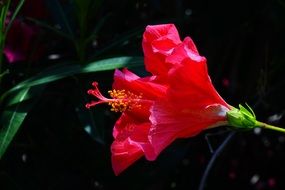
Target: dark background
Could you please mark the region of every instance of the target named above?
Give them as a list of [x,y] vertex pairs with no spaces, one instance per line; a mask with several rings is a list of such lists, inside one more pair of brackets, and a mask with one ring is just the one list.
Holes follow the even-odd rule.
[[[86,47],[86,61],[116,56],[142,56],[141,36],[147,24],[174,23],[177,27],[181,37],[191,36],[196,44],[200,54],[207,58],[209,73],[217,90],[228,103],[234,106],[246,102],[254,108],[258,120],[285,127],[284,113],[285,63],[285,2],[281,0],[262,0],[258,1],[236,0],[231,1],[221,0],[179,0],[175,1],[165,0],[138,1],[134,0],[111,1],[105,0],[94,11],[90,8],[88,16],[87,30],[91,30],[96,23],[105,20],[93,44]],[[14,190],[39,189],[43,190],[62,189],[144,189],[148,190],[165,189],[198,189],[201,178],[212,155],[209,144],[216,150],[230,132],[225,128],[208,130],[192,138],[178,140],[166,149],[155,162],[150,162],[142,158],[119,176],[114,176],[111,166],[110,153],[110,145],[112,141],[112,127],[119,115],[111,112],[107,107],[101,106],[92,110],[97,123],[101,143],[85,132],[75,107],[79,104],[84,105],[90,98],[85,93],[94,79],[101,83],[102,91],[111,88],[113,71],[83,76],[79,78],[69,78],[50,84],[36,102],[14,140],[0,163],[0,189]],[[285,189],[285,136],[280,133],[266,130],[256,131],[237,131],[210,170],[205,189],[260,190],[278,190]],[[10,69],[16,72],[30,65],[31,75],[42,69],[60,62],[73,61],[77,59],[75,51],[67,41],[41,27],[37,45],[45,49],[38,59],[30,59],[9,65]],[[59,1],[68,17],[76,35],[78,26],[75,17],[76,9],[72,1],[63,0]],[[58,24],[57,15],[51,3],[44,2],[45,17],[39,19],[51,25]],[[20,15],[24,22],[33,25],[33,23],[26,19],[28,10],[36,10],[32,0],[28,0]],[[47,56],[54,53],[61,54],[59,61],[49,60]],[[101,54],[100,51],[114,42],[119,42]],[[134,71],[140,75],[146,73],[142,68]],[[19,81],[24,77],[17,75]]]

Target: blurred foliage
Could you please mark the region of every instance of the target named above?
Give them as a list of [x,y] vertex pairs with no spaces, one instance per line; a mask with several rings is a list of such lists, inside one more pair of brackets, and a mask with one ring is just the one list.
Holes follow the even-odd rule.
[[[84,107],[89,98],[85,92],[91,85],[91,81],[98,81],[103,92],[111,88],[113,69],[127,67],[134,71],[139,75],[145,75],[142,58],[141,36],[146,24],[175,23],[182,37],[191,36],[198,47],[199,52],[207,58],[209,73],[216,88],[224,99],[235,106],[246,101],[249,105],[253,105],[258,120],[266,121],[284,127],[284,99],[285,45],[285,0],[238,1],[172,0],[124,0],[120,1],[102,0],[26,0],[15,19],[21,26],[30,27],[37,32],[27,37],[24,32],[13,33],[13,24],[7,35],[6,43],[11,44],[24,52],[24,59],[11,63],[6,55],[3,59],[1,73],[8,71],[3,75],[0,90],[1,94],[0,141],[2,147],[10,146],[0,161],[0,189],[149,189],[197,189],[207,163],[212,155],[208,146],[208,141],[215,151],[226,137],[228,133],[225,129],[212,129],[190,139],[182,139],[175,142],[161,154],[157,161],[151,162],[142,159],[116,178],[111,168],[110,153],[113,125],[119,115],[102,106],[90,111]],[[284,189],[285,136],[275,132],[262,130],[237,133],[222,153],[211,171],[205,189]],[[14,0],[8,9],[14,14],[20,1]],[[1,14],[1,27],[5,25],[5,19]],[[1,148],[0,156],[6,149]],[[5,1],[0,1],[1,9]],[[204,140],[210,134],[209,141]]]

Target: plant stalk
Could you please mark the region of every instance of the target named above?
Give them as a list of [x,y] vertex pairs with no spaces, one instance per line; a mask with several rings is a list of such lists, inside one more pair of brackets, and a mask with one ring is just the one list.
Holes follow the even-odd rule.
[[257,122],[256,126],[261,128],[268,129],[280,132],[285,133],[285,129],[283,128],[278,127],[271,125],[261,122],[257,121]]

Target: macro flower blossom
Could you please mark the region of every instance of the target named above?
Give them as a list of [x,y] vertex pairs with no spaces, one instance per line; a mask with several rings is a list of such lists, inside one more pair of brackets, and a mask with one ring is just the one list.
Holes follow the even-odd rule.
[[102,103],[107,103],[111,106],[111,110],[117,112],[122,112],[121,116],[115,124],[113,132],[114,141],[111,146],[112,158],[112,165],[116,176],[138,159],[145,155],[148,160],[154,160],[157,156],[149,139],[149,132],[152,124],[149,118],[151,113],[150,110],[156,100],[166,97],[166,86],[155,83],[153,77],[147,77],[141,78],[126,69],[122,70],[124,71],[116,70],[114,76],[113,90],[108,91],[112,99],[105,98],[99,91],[97,82],[93,82],[94,89],[89,90],[88,93],[97,97],[100,101],[93,101],[86,105],[89,109],[92,106]]
[[143,36],[143,46],[146,70],[153,75],[146,77],[140,77],[125,68],[123,71],[116,70],[114,76],[113,90],[109,91],[111,98],[104,97],[99,91],[97,82],[93,83],[94,89],[89,90],[88,93],[98,98],[98,101],[93,101],[86,105],[87,108],[103,103],[109,104],[112,111],[122,112],[121,116],[115,124],[113,132],[114,141],[111,146],[112,158],[112,164],[115,174],[119,174],[137,160],[143,156],[148,160],[155,160],[162,151],[177,138],[187,138],[195,135],[208,128],[226,124],[227,120],[226,114],[231,108],[219,95],[213,86],[207,72],[206,57],[200,56],[193,41],[188,37],[181,41],[177,30],[173,24],[147,26]]
[[[197,134],[204,129],[219,125],[223,125],[227,124],[226,112],[230,110],[230,106],[219,96],[212,84],[207,72],[206,57],[200,56],[194,43],[190,37],[186,37],[182,42],[173,24],[162,25],[148,26],[145,31],[143,41],[146,69],[158,77],[160,82],[167,83],[168,88],[166,97],[155,102],[151,109],[151,113],[150,120],[152,124],[150,131],[149,138],[154,148],[156,154],[158,154],[166,147],[177,138],[186,138]],[[155,69],[155,56],[160,58],[159,66],[164,63],[164,69]]]

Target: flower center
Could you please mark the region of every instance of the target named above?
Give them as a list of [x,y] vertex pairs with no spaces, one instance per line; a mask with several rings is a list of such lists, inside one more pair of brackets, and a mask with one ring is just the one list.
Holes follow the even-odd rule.
[[98,88],[98,83],[96,82],[91,83],[94,87],[94,89],[92,89],[88,90],[88,94],[92,95],[98,98],[100,100],[96,101],[93,101],[85,105],[88,109],[89,108],[98,104],[105,103],[106,103],[111,106],[111,111],[118,112],[123,112],[127,110],[129,111],[133,109],[134,108],[140,108],[141,106],[140,102],[142,98],[142,94],[138,95],[135,94],[129,91],[123,90],[115,90],[117,89],[109,90],[108,92],[111,98],[107,98],[103,96],[100,92]]
[[124,112],[124,111],[133,109],[135,107],[141,107],[140,103],[138,102],[142,99],[142,95],[137,95],[129,91],[112,89],[114,90],[112,90],[108,91],[108,92],[112,98],[112,101],[109,101],[108,104],[112,107],[111,110],[111,111],[120,112]]

